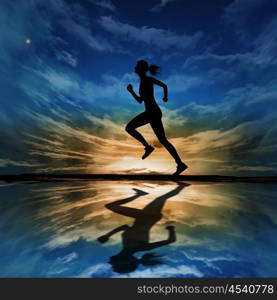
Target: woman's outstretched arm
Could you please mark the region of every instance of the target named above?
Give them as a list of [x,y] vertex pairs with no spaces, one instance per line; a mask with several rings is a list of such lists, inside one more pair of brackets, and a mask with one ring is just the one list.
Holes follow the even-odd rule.
[[168,230],[169,234],[168,239],[156,242],[151,243],[147,243],[149,244],[143,246],[140,250],[141,251],[153,250],[154,249],[163,246],[167,245],[176,241],[176,237],[175,230],[174,226],[167,226],[166,229]]
[[168,101],[168,88],[166,84],[152,77],[151,77],[153,81],[153,83],[163,88],[164,90],[164,94],[163,101],[166,102]]
[[120,226],[112,230],[106,234],[101,236],[98,238],[97,239],[99,242],[104,243],[108,241],[109,237],[117,233],[118,232],[127,230],[130,227],[127,225],[124,225]]
[[127,89],[130,93],[135,99],[137,102],[141,103],[143,102],[141,97],[139,96],[135,93],[131,84],[130,83],[127,87]]

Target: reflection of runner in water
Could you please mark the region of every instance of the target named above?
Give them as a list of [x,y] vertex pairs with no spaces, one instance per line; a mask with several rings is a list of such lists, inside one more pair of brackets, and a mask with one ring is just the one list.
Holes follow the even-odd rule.
[[164,130],[162,122],[162,113],[154,98],[154,84],[163,87],[164,93],[163,101],[166,102],[168,101],[167,86],[162,82],[152,77],[147,76],[146,74],[148,71],[153,75],[158,74],[159,67],[154,65],[148,66],[147,62],[143,60],[139,60],[135,68],[135,72],[139,75],[140,79],[139,96],[135,93],[131,84],[127,85],[127,89],[136,100],[140,103],[144,102],[145,107],[145,111],[137,116],[128,123],[126,127],[126,131],[145,146],[145,152],[141,159],[145,159],[148,155],[149,156],[154,149],[151,145],[149,145],[142,135],[135,129],[139,127],[150,123],[151,127],[158,138],[160,142],[167,150],[175,160],[177,164],[177,169],[174,175],[178,175],[182,172],[187,168],[186,164],[182,162],[175,148],[167,139]]
[[122,206],[125,204],[139,197],[148,194],[138,189],[132,189],[136,192],[134,196],[121,200],[115,201],[106,205],[107,208],[119,214],[130,217],[135,219],[133,226],[123,225],[98,238],[101,243],[108,241],[109,237],[118,232],[123,231],[122,238],[123,249],[118,254],[111,257],[109,262],[112,266],[114,271],[120,273],[126,273],[134,271],[138,267],[139,263],[146,265],[154,265],[161,262],[154,253],[145,254],[141,259],[137,259],[134,255],[136,252],[147,251],[172,243],[176,240],[174,226],[167,226],[166,229],[168,230],[169,234],[167,239],[157,242],[149,243],[149,236],[150,230],[162,217],[161,211],[167,199],[176,195],[184,188],[189,185],[181,182],[175,189],[155,199],[142,209],[133,208]]

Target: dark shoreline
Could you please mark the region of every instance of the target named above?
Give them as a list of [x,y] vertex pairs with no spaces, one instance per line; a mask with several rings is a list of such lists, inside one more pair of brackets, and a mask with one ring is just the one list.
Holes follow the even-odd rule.
[[277,176],[257,177],[226,176],[216,175],[182,175],[176,176],[164,174],[39,174],[34,173],[32,174],[4,175],[0,175],[0,181],[9,182],[25,182],[52,181],[57,181],[80,180],[137,180],[164,181],[185,181],[226,182],[238,182],[261,183],[277,183]]

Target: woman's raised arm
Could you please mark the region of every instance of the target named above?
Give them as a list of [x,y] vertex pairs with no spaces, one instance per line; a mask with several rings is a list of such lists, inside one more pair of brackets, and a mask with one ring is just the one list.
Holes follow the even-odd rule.
[[143,102],[141,97],[136,94],[133,89],[133,87],[130,83],[127,87],[127,89],[130,93],[135,99],[137,102],[141,103]]
[[168,88],[166,84],[152,77],[151,77],[154,84],[155,84],[163,88],[164,90],[164,94],[163,101],[166,102],[168,101]]

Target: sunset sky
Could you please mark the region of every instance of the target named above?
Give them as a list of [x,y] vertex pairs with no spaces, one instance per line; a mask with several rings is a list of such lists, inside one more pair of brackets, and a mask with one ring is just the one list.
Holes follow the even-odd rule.
[[124,128],[128,121],[144,109],[143,104],[138,104],[125,89],[130,82],[138,91],[138,79],[134,71],[136,60],[143,59],[161,66],[160,79],[169,86],[169,103],[162,102],[162,90],[157,87],[155,93],[156,99],[161,107],[167,135],[189,167],[187,174],[264,175],[277,175],[277,13],[277,2],[273,0],[152,0],[142,1],[112,0],[47,0],[1,0],[0,5],[0,102],[0,174],[11,174],[34,172],[107,173],[172,173],[175,169],[174,162],[165,149],[161,147],[148,125],[140,130],[157,149],[148,159],[142,162],[143,147],[126,133]]

